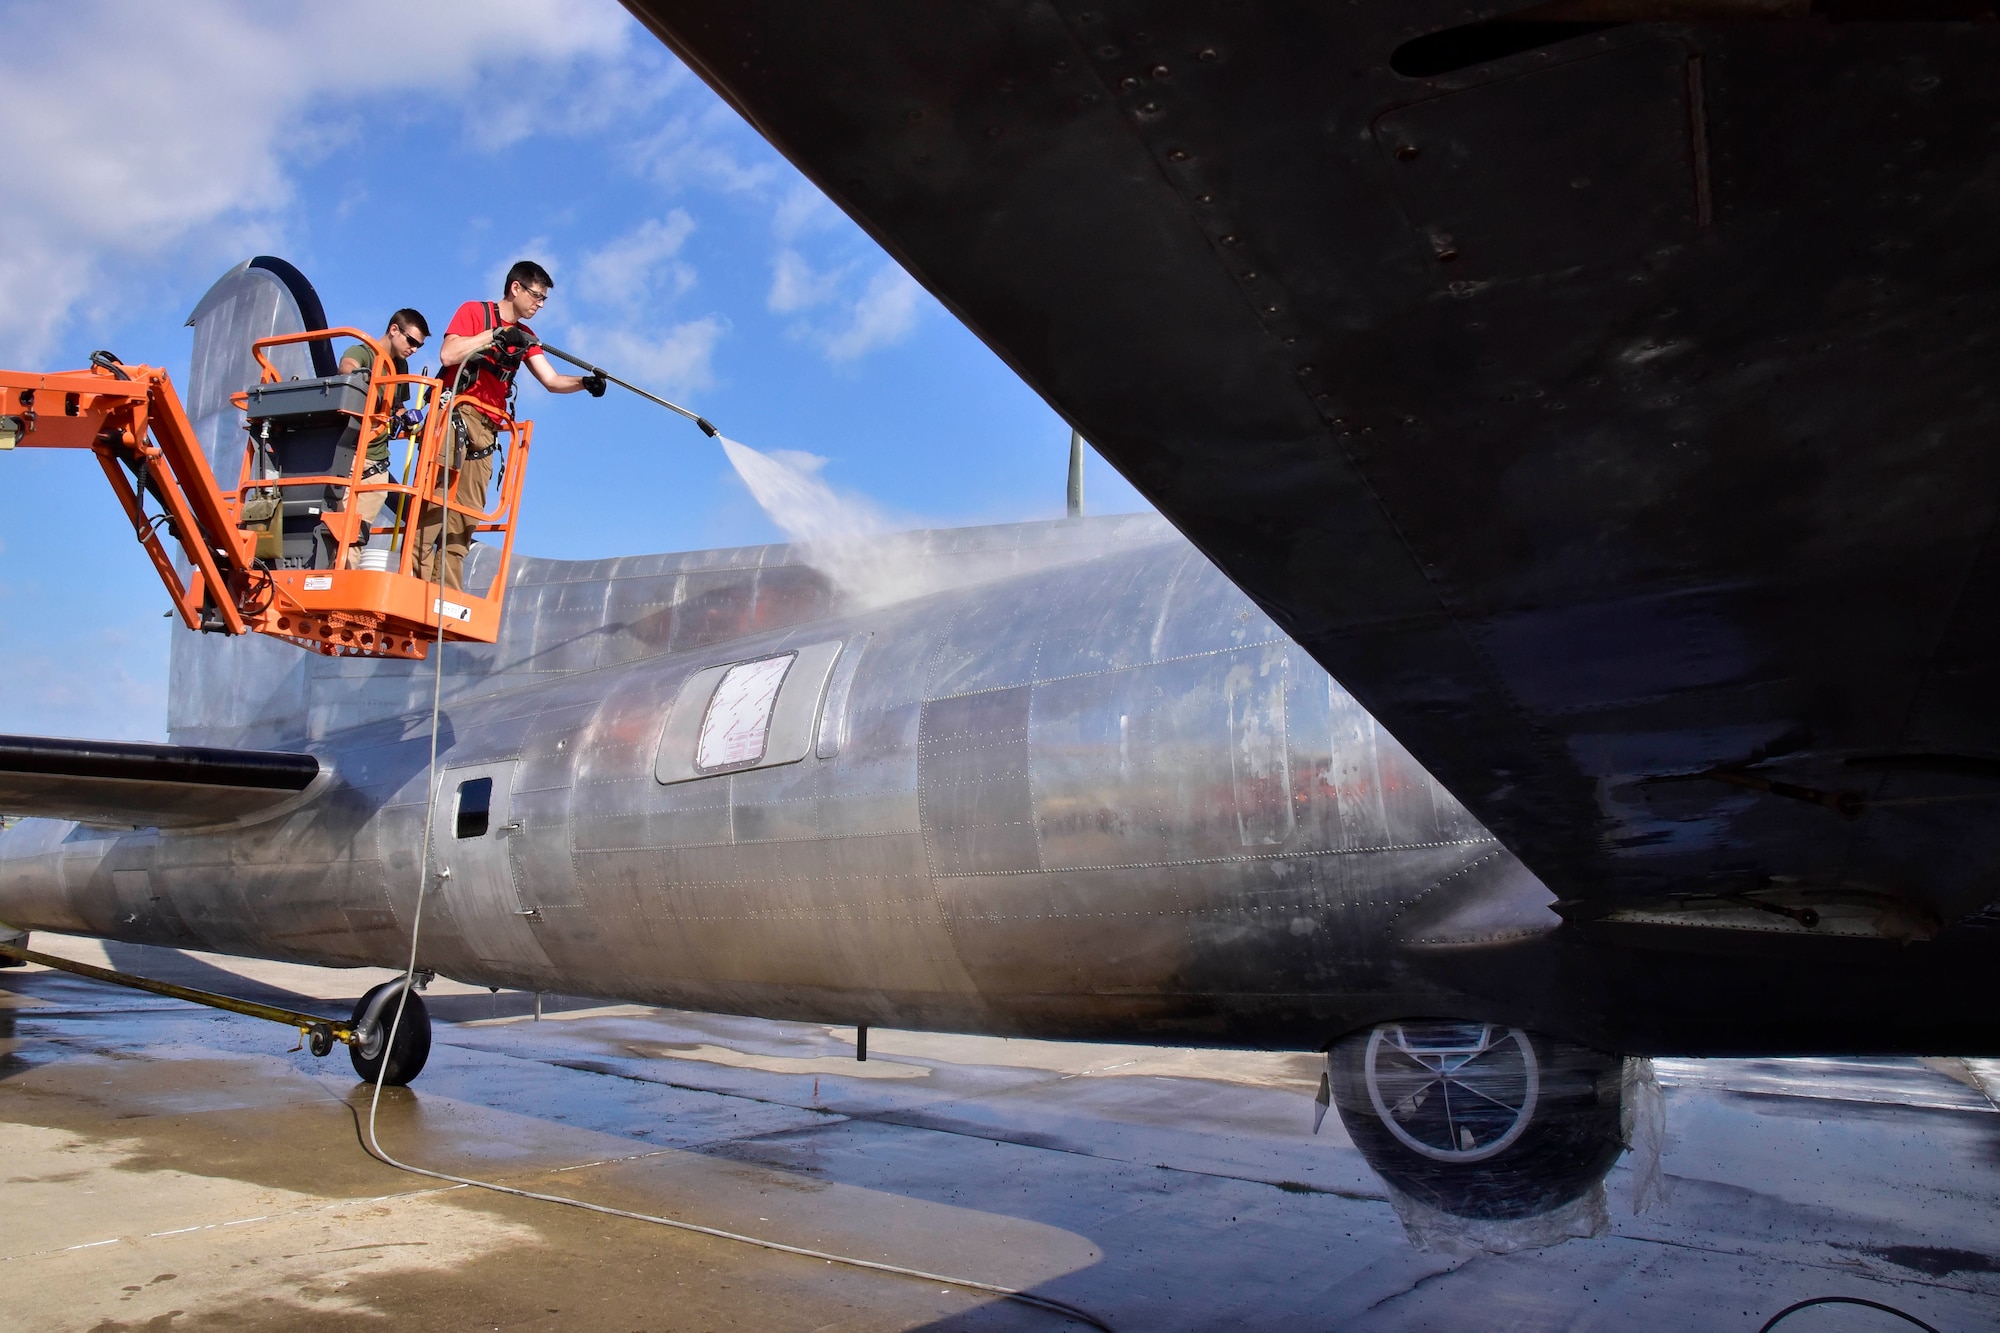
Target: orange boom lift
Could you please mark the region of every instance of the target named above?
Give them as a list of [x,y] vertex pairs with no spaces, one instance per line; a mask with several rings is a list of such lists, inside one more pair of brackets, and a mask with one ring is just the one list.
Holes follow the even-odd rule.
[[[505,450],[497,504],[486,512],[456,502],[455,460],[449,457],[451,386],[424,376],[396,373],[388,349],[369,335],[346,327],[263,338],[252,345],[263,379],[233,399],[249,425],[239,475],[226,491],[215,477],[166,371],[96,352],[83,370],[45,374],[0,371],[0,450],[22,447],[88,449],[94,453],[186,626],[208,632],[268,634],[325,655],[424,658],[433,639],[492,643],[497,638],[533,424],[489,410]],[[499,533],[499,563],[483,596],[416,578],[416,527],[438,506],[471,516],[477,533]],[[370,372],[313,380],[283,380],[265,354],[272,347],[341,337],[369,344],[376,353]],[[364,478],[367,442],[390,430],[398,385],[431,408],[409,435],[404,471]],[[388,493],[379,518],[391,527],[365,535],[355,500],[371,490]],[[345,569],[348,551],[359,549],[369,567]]]

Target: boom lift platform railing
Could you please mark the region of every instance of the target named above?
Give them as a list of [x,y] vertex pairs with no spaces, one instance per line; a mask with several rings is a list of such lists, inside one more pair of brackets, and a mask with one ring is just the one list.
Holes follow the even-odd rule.
[[[230,634],[261,632],[326,655],[424,658],[433,639],[494,643],[498,632],[533,424],[459,398],[491,419],[501,445],[497,502],[484,511],[458,501],[449,386],[434,378],[397,372],[386,346],[353,328],[263,337],[252,344],[262,381],[231,399],[246,415],[248,431],[240,473],[230,490],[219,485],[166,371],[95,353],[88,369],[43,375],[0,370],[0,450],[22,447],[89,449],[94,453],[184,623],[191,629]],[[485,594],[418,578],[419,533],[429,518],[435,534],[441,509],[463,516],[475,533],[499,534],[500,556]],[[345,337],[374,349],[371,370],[317,379],[284,380],[265,353],[272,347]],[[407,451],[401,472],[366,477],[368,443],[384,435]],[[358,500],[371,492],[383,493],[386,531],[364,531]],[[393,407],[401,385],[430,409],[408,430]],[[348,568],[350,551],[361,553],[361,567]]]

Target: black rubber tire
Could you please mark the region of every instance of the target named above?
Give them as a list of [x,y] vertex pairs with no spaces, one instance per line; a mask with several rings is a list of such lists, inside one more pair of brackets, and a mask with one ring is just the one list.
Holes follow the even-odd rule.
[[[400,978],[373,987],[356,1004],[352,1021],[356,1031],[363,1039],[349,1046],[351,1062],[358,1077],[372,1085],[387,1066],[382,1082],[389,1086],[406,1086],[422,1072],[431,1049],[431,1026],[422,996],[412,989],[404,1003],[400,1023],[396,1023],[397,999],[405,984]],[[394,1050],[384,1051],[392,1024],[396,1028]]]
[[[1537,1087],[1533,1108],[1516,1137],[1492,1154],[1473,1161],[1442,1160],[1414,1149],[1386,1124],[1369,1093],[1366,1064],[1371,1035],[1379,1030],[1447,1034],[1453,1029],[1479,1030],[1483,1025],[1428,1020],[1384,1025],[1340,1040],[1328,1052],[1332,1099],[1352,1140],[1378,1174],[1405,1194],[1446,1213],[1483,1220],[1511,1220],[1547,1213],[1579,1197],[1606,1174],[1623,1150],[1621,1123],[1623,1058],[1516,1029],[1489,1029],[1510,1039],[1517,1035],[1532,1049]],[[1518,1065],[1527,1064],[1517,1046],[1507,1052]]]

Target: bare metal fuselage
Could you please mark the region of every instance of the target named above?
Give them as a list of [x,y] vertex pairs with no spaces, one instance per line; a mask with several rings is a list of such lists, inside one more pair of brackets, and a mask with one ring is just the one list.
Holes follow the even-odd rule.
[[[1556,924],[1548,892],[1300,650],[1196,552],[1154,520],[1025,525],[916,535],[878,553],[942,590],[844,614],[829,581],[785,547],[579,563],[524,561],[499,645],[446,648],[435,817],[420,962],[466,981],[769,1016],[1054,1036],[1313,1045],[1374,1019],[1429,1011],[1528,1021],[1542,987],[1516,965],[1505,984],[1466,988],[1453,977],[1492,977],[1469,957],[1530,964]],[[430,665],[309,658],[282,646],[187,638],[176,646],[174,740],[309,748],[327,772],[298,799],[243,825],[177,831],[112,829],[30,819],[0,835],[0,917],[10,925],[329,964],[401,965],[415,918],[430,772]],[[688,725],[669,725],[684,684],[703,670],[792,651],[828,666],[813,682],[801,760],[688,778]],[[460,825],[461,789],[490,777],[487,817]]]

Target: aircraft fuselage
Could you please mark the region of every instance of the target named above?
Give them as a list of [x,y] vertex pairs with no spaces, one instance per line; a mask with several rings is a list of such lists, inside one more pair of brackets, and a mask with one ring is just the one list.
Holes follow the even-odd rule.
[[[1261,1040],[1287,1030],[1315,1038],[1381,1016],[1385,994],[1408,988],[1386,943],[1434,896],[1513,895],[1516,937],[1555,927],[1547,893],[1327,676],[1186,545],[1157,539],[1107,557],[596,670],[502,672],[486,694],[457,693],[441,710],[437,804],[420,960],[458,980],[776,1016],[1053,1035]],[[407,950],[424,842],[430,714],[422,707],[312,740],[326,774],[290,806],[241,826],[176,831],[96,829],[37,819],[7,833],[0,912],[11,925],[321,963],[400,965]],[[695,731],[669,722],[686,682],[706,668],[797,654],[771,722],[804,757],[698,775]],[[396,689],[429,683],[422,670],[396,675]],[[516,622],[512,641],[534,642],[536,626]],[[515,615],[532,622],[535,602],[517,596]]]
[[1377,1021],[1428,1015],[1520,1025],[1613,1050],[1771,1050],[1992,1044],[1991,1022],[1951,998],[1979,960],[1887,941],[1561,923],[1549,892],[1335,683],[1193,549],[1159,526],[1079,524],[972,530],[881,557],[952,567],[951,588],[843,614],[826,579],[782,550],[523,565],[500,645],[447,649],[429,858],[424,853],[430,747],[430,666],[281,655],[284,673],[224,675],[214,663],[243,644],[188,641],[215,658],[205,672],[176,664],[183,688],[269,695],[224,701],[175,733],[214,744],[230,708],[251,719],[235,737],[310,749],[324,770],[312,787],[263,816],[215,828],[121,830],[30,819],[0,835],[0,918],[14,926],[328,964],[401,966],[428,858],[420,964],[463,981],[782,1018],[1039,1036],[1312,1048]]

